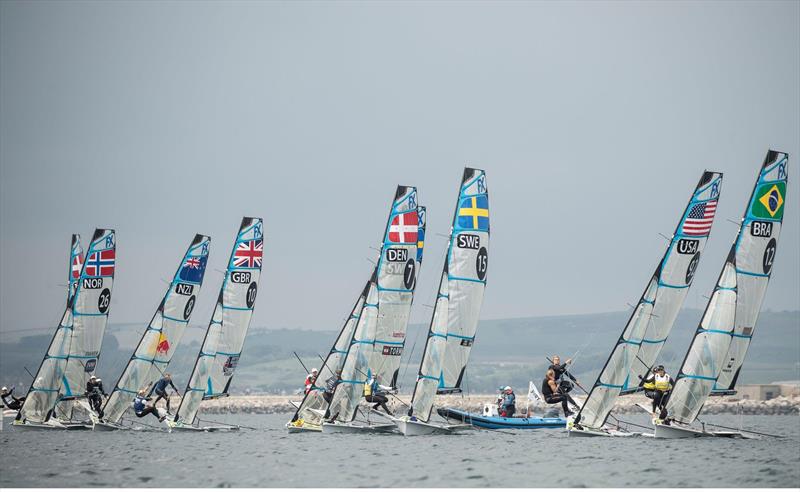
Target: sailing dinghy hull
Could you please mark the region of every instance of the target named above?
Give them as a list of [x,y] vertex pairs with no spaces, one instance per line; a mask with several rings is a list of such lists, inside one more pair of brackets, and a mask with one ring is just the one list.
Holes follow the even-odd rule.
[[322,425],[322,432],[334,434],[335,433],[391,433],[395,431],[395,425],[390,423],[388,424],[366,425],[359,425],[352,423],[334,423],[324,422]]
[[741,432],[735,431],[705,431],[674,423],[670,425],[660,424],[655,424],[654,438],[662,439],[690,438],[695,437],[712,437],[735,438],[748,438],[753,436],[748,436]]
[[420,421],[413,421],[405,419],[398,419],[393,422],[404,436],[410,437],[411,436],[434,435],[452,434],[459,430],[463,430],[472,426],[465,425],[445,426],[428,423]]
[[66,426],[60,424],[52,423],[47,423],[25,422],[15,421],[12,425],[15,430],[24,431],[54,430],[66,430]]
[[503,417],[485,416],[478,414],[469,413],[462,410],[450,408],[442,408],[437,410],[437,413],[443,417],[449,419],[457,420],[476,427],[491,429],[525,429],[558,428],[564,428],[567,422],[564,418],[527,417],[511,418]]

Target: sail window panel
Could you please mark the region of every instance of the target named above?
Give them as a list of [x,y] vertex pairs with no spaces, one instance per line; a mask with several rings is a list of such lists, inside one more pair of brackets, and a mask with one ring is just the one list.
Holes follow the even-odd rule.
[[604,423],[609,413],[613,407],[619,393],[619,389],[597,386],[592,390],[592,399],[586,403],[581,411],[581,425],[593,428],[600,428]]
[[681,384],[676,386],[673,390],[667,405],[668,414],[677,420],[686,424],[693,422],[697,416],[705,402],[705,396],[709,394],[714,384],[713,380],[701,379],[682,379]]
[[483,294],[484,287],[481,283],[451,280],[449,291],[449,300],[447,342],[447,349],[445,350],[443,371],[445,388],[457,388],[459,383],[458,379],[462,374],[468,360],[477,326]]
[[768,279],[764,277],[756,277],[744,275],[739,275],[737,290],[738,300],[736,308],[736,325],[734,330],[736,334],[743,334],[746,330],[748,336],[752,334],[758,318],[762,301],[765,295],[768,284]]

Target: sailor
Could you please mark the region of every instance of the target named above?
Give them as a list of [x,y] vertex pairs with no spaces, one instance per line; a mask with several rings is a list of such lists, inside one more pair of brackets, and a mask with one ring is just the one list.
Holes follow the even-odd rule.
[[341,369],[325,381],[325,386],[323,394],[323,397],[328,404],[330,404],[337,385],[338,385],[341,375]]
[[167,392],[167,386],[171,386],[175,393],[179,393],[171,378],[171,374],[165,373],[162,378],[155,383],[147,395],[148,399],[155,391],[157,397],[153,403],[154,408],[156,406],[159,400],[164,399],[166,403],[166,409],[169,414],[170,410],[170,398]]
[[559,355],[553,355],[551,364],[548,369],[552,369],[555,374],[557,384],[564,394],[571,391],[574,387],[573,383],[577,383],[577,379],[567,370],[567,366],[572,363],[572,358],[567,359],[562,365]]
[[510,386],[505,386],[503,394],[503,400],[501,408],[500,416],[509,418],[513,417],[516,409],[515,406],[515,394]]
[[659,418],[664,419],[666,411],[666,404],[669,398],[670,393],[674,385],[674,381],[672,377],[667,374],[663,365],[659,365],[654,370],[643,382],[643,386],[646,396],[652,400],[652,412],[655,416],[658,408],[660,414]]
[[318,371],[316,368],[312,368],[311,373],[307,375],[304,384],[305,390],[305,394],[308,394],[313,388],[315,383],[318,376]]
[[571,403],[577,407],[577,403],[565,392],[560,387],[556,381],[555,371],[551,368],[549,368],[543,381],[541,390],[546,403],[550,404],[561,403],[566,418],[573,414],[569,409],[568,403]]
[[102,407],[103,397],[108,397],[103,387],[101,379],[93,375],[92,375],[86,385],[85,395],[88,399],[91,408],[97,413],[98,417],[102,419],[103,415]]
[[153,414],[161,423],[166,417],[166,415],[160,416],[155,406],[147,406],[147,401],[151,400],[144,389],[138,392],[133,402],[134,412],[137,417],[142,418],[149,414]]
[[392,415],[387,406],[388,399],[385,395],[393,389],[390,387],[384,386],[379,383],[379,377],[376,373],[371,378],[366,381],[364,388],[364,397],[367,402],[374,403],[373,409],[377,410],[380,406],[387,414]]
[[2,400],[3,405],[12,410],[20,410],[26,397],[17,398],[13,396],[14,386],[10,390],[6,387],[2,387],[2,390],[0,390],[0,397]]

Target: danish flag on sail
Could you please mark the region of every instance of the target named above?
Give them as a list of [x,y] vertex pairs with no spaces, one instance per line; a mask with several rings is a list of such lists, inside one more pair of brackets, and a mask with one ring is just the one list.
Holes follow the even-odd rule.
[[261,267],[262,263],[263,249],[263,240],[250,240],[239,243],[235,252],[233,262],[234,267],[241,267],[250,268]]
[[416,243],[418,236],[418,213],[416,211],[396,215],[392,220],[389,231],[389,241],[397,243]]
[[115,263],[115,249],[110,249],[92,253],[88,258],[86,264],[86,275],[94,277],[99,276],[110,276],[114,275]]
[[80,276],[80,274],[83,264],[83,255],[79,254],[74,256],[72,261],[71,274],[72,278],[77,280]]

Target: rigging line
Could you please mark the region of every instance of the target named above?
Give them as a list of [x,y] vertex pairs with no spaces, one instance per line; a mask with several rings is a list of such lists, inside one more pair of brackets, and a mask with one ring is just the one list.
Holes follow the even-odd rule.
[[204,419],[198,419],[198,422],[203,422],[216,424],[223,425],[245,429],[250,430],[263,430],[257,428],[239,425],[228,424],[228,423],[210,420]]
[[419,336],[419,335],[422,330],[418,330],[413,343],[412,348],[408,356],[405,369],[402,376],[401,380],[405,381],[408,369],[411,364],[412,359],[413,355]]
[[[613,418],[617,423],[621,423],[641,428],[648,430],[652,430],[652,428],[650,427],[622,420],[613,415],[613,413],[609,413],[609,417]],[[619,427],[619,425],[616,426]]]
[[760,435],[777,438],[786,438],[786,436],[781,435],[777,435],[760,432],[730,427],[717,424],[709,423],[704,422],[699,419],[696,420],[704,426],[709,425],[707,426],[718,427],[724,429],[737,431]]
[[294,350],[293,353],[297,359],[300,364],[306,372],[307,374],[311,374],[310,373],[307,368],[298,355]]

